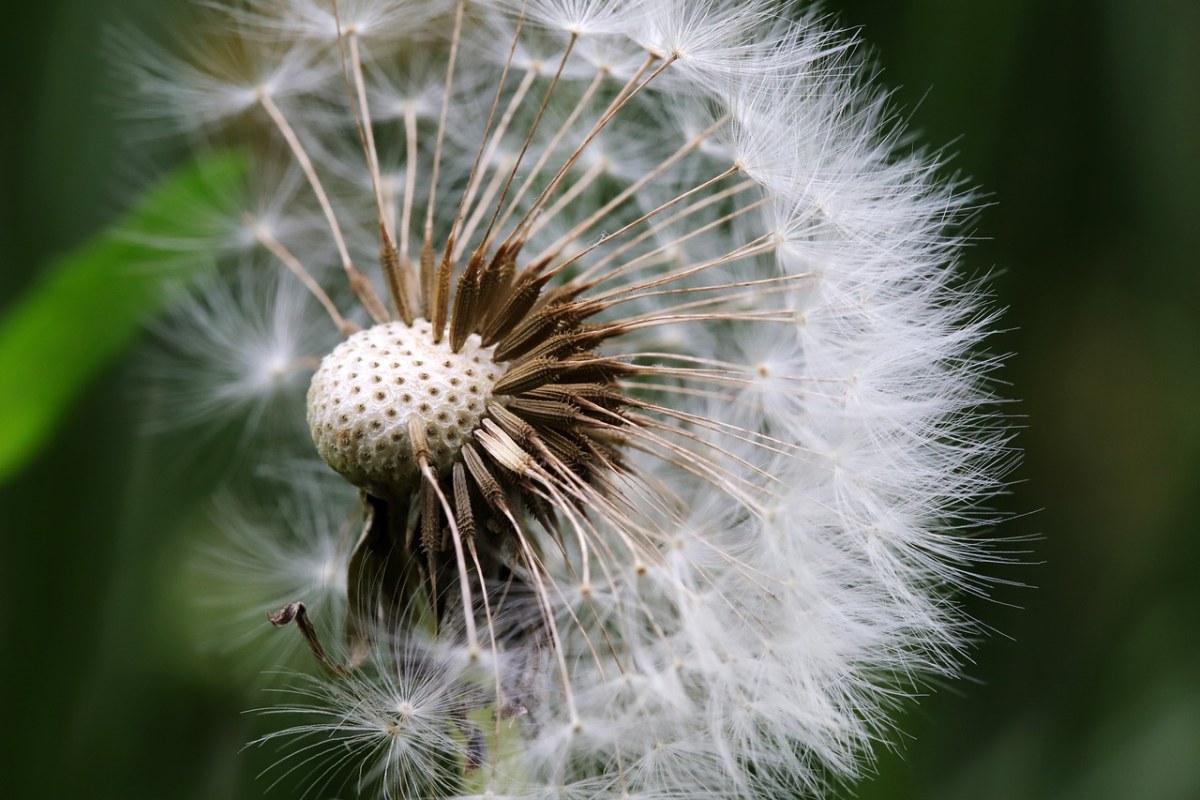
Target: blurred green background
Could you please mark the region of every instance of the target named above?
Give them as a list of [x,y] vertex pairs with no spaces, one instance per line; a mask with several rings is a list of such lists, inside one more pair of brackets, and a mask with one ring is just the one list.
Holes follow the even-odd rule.
[[[997,301],[1010,309],[995,349],[1016,352],[1001,375],[1025,425],[1018,442],[1027,452],[1003,507],[1016,515],[1002,530],[1008,537],[1034,536],[1024,566],[1000,568],[998,577],[1037,588],[999,585],[992,601],[972,601],[973,612],[999,632],[977,646],[967,678],[935,693],[902,718],[899,754],[881,750],[874,776],[845,794],[862,798],[1196,800],[1200,795],[1200,339],[1200,6],[1193,0],[842,0],[826,4],[846,26],[861,27],[914,126],[931,145],[951,142],[955,166],[990,194],[965,263],[975,273],[994,270]],[[254,798],[270,783],[254,777],[273,755],[238,751],[253,734],[243,710],[268,701],[245,690],[222,662],[196,653],[170,600],[182,548],[178,509],[197,506],[201,480],[159,470],[172,440],[140,436],[134,350],[92,383],[35,461],[0,488],[0,669],[3,674],[0,793],[9,798]],[[101,52],[104,25],[163,16],[164,0],[44,0],[6,5],[0,51],[4,87],[0,315],[34,284],[46,265],[119,217],[145,187],[145,154],[122,120],[111,57]],[[21,392],[20,376],[3,374],[0,393]]]

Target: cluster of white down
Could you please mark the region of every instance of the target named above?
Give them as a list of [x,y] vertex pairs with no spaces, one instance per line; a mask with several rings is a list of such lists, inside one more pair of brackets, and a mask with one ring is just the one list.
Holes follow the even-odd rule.
[[[902,145],[882,93],[868,83],[852,42],[792,5],[754,0],[509,0],[466,4],[434,218],[439,245],[458,211],[504,64],[512,60],[496,118],[523,92],[505,132],[487,148],[475,197],[498,196],[496,176],[511,167],[568,42],[573,49],[511,191],[519,217],[537,194],[522,183],[545,153],[550,165],[530,186],[543,186],[572,145],[553,141],[578,142],[611,96],[654,55],[662,72],[594,139],[559,194],[571,196],[534,233],[522,255],[577,252],[694,187],[704,187],[653,219],[695,208],[638,240],[650,222],[589,252],[570,273],[630,265],[624,276],[642,279],[758,246],[681,281],[687,287],[728,286],[723,319],[680,318],[618,339],[608,349],[674,368],[633,393],[681,412],[658,421],[686,428],[705,441],[702,464],[685,456],[696,444],[657,430],[659,454],[643,438],[629,456],[648,479],[625,482],[626,499],[639,509],[636,535],[598,517],[589,553],[546,547],[546,578],[563,641],[560,656],[501,653],[497,660],[528,693],[458,797],[777,798],[815,794],[828,782],[855,776],[871,743],[888,731],[886,712],[924,677],[952,673],[968,623],[956,611],[953,594],[971,586],[969,569],[988,555],[969,531],[987,519],[979,504],[996,490],[1007,454],[1002,427],[986,413],[989,358],[975,354],[991,320],[975,290],[954,273],[958,225],[970,199],[938,179],[936,158]],[[339,249],[263,98],[285,118],[322,178],[356,265],[369,275],[378,250],[374,191],[351,122],[332,6],[327,0],[264,0],[229,5],[220,16],[224,34],[244,39],[237,59],[151,56],[134,69],[148,105],[175,110],[184,127],[200,129],[235,118],[254,120],[278,139],[280,158],[255,172],[258,205],[229,246],[280,242],[297,255],[347,318],[369,326],[344,286]],[[383,205],[403,254],[419,246],[456,3],[340,0],[340,23],[361,50],[383,181]],[[316,693],[333,706],[329,726],[298,731],[329,739],[331,764],[345,758],[336,741],[351,741],[369,762],[355,773],[385,794],[408,790],[423,751],[383,718],[417,696],[435,703],[464,678],[447,666],[421,687],[393,677],[375,686],[359,678]],[[304,395],[304,381],[232,379],[236,373],[279,377],[278,365],[248,364],[255,333],[299,336],[295,316],[254,327],[230,316],[263,312],[262,304],[223,301],[190,305],[185,345],[229,367],[204,374],[232,376],[213,397],[243,393],[248,408],[273,391]],[[696,147],[583,232],[577,224],[694,139]],[[299,285],[263,248],[241,258],[241,270],[282,275],[268,298],[296,297]],[[618,320],[679,304],[679,297],[645,292],[605,313]],[[317,302],[309,302],[306,323],[336,335]],[[300,415],[283,452],[291,454],[306,435]],[[356,490],[307,481],[342,502]],[[440,748],[464,741],[430,722]],[[306,363],[301,346],[261,348]],[[488,220],[474,220],[462,251],[477,240]],[[405,147],[409,131],[420,141],[417,163]],[[257,443],[259,458],[271,462],[275,452]],[[219,334],[199,345],[205,325]]]

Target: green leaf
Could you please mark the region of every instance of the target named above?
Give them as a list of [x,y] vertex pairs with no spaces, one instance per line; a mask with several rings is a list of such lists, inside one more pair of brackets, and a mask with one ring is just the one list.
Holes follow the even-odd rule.
[[122,221],[52,265],[38,285],[0,319],[0,484],[13,475],[46,441],[74,399],[93,377],[135,337],[144,322],[162,307],[171,287],[199,273],[213,263],[212,242],[228,223],[231,206],[238,199],[244,176],[242,159],[226,153],[187,165],[154,187]]

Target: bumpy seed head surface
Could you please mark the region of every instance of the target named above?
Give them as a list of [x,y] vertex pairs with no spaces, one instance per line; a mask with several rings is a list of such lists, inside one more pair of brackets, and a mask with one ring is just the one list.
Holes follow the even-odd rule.
[[313,378],[307,397],[307,418],[313,440],[322,459],[353,484],[380,496],[410,484],[418,474],[408,423],[414,417],[424,429],[432,461],[436,469],[448,468],[476,429],[503,369],[492,360],[492,348],[481,347],[478,335],[471,335],[460,352],[452,352],[448,338],[434,344],[430,323],[419,319],[410,328],[401,322],[384,323],[351,335],[323,359]]

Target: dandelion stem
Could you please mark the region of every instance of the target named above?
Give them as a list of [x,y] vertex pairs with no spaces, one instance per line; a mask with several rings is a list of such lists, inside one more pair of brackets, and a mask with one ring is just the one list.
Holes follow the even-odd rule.
[[273,237],[265,225],[253,217],[247,217],[247,223],[258,241],[282,262],[301,282],[324,308],[341,334],[346,337],[359,330],[359,326],[345,319],[340,313],[331,299],[300,261],[283,245]]
[[[343,37],[335,1],[334,8],[339,30],[339,49],[348,39],[352,72],[358,100],[355,108],[354,94],[350,95],[351,109],[366,158],[376,203],[381,242],[380,261],[386,284],[389,289],[393,303],[404,322],[411,326],[413,319],[407,292],[407,275],[401,273],[401,264],[394,242],[394,231],[389,230],[389,220],[382,191],[382,180],[367,96],[357,33],[353,31]],[[343,72],[345,72],[345,58],[343,49]]]
[[[663,203],[647,213],[623,226],[613,233],[604,235],[600,239],[577,254],[568,259],[553,271],[556,273],[579,260],[597,248],[621,236],[633,228],[652,218],[667,209],[733,174],[737,171],[738,167],[731,167],[722,173]],[[532,260],[536,264],[542,262],[546,258],[553,258],[557,252],[546,255],[540,255]],[[580,226],[576,230],[583,232],[587,229]]]
[[266,89],[260,89],[258,96],[259,102],[280,131],[309,182],[325,215],[352,289],[374,321],[379,324],[388,321],[389,316],[367,278],[354,267],[334,211],[310,158],[295,132]]
[[[583,112],[607,76],[607,72],[601,71],[594,77],[556,133],[543,149],[542,154],[526,176],[521,187],[509,203],[502,216],[493,220],[485,237],[485,241],[489,240],[493,229],[503,229],[538,176],[578,118]],[[526,139],[521,152],[522,157],[531,143],[535,131],[548,105],[552,94],[558,82],[577,37],[573,35],[557,71],[555,78],[543,101],[539,114]],[[510,185],[519,166],[518,161],[510,175]],[[503,196],[496,211],[504,204]]]
[[[435,293],[435,276],[433,270],[433,220],[446,126],[465,10],[465,0],[460,0],[456,5],[455,19],[447,66],[442,107],[439,117],[430,185],[430,192],[426,209],[421,260],[422,296],[424,315],[427,319],[434,319]],[[436,325],[433,334],[435,342],[439,342],[442,334]]]
[[[456,247],[455,260],[459,259],[478,226],[505,180],[507,171],[515,160],[509,157],[503,157],[500,162],[492,178],[485,189],[480,201],[474,210],[463,231],[462,238]],[[481,243],[480,250],[485,247],[487,243]]]
[[[721,201],[754,185],[753,181],[746,181],[713,194],[686,207],[670,217],[663,219],[596,261],[571,281],[572,285],[584,285],[610,263],[646,239],[653,237],[669,226],[713,204]],[[662,245],[627,262],[604,279],[606,280],[623,272],[627,272],[646,264],[660,263],[655,258],[676,248],[681,244],[700,236],[764,205],[768,200],[764,198],[740,207],[729,213],[704,225],[692,228],[686,233]]]
[[667,61],[641,83],[638,83],[659,57],[650,55],[640,68],[630,78],[610,103],[600,118],[540,194],[505,241],[506,246],[518,239],[523,240],[527,238],[529,227],[539,214],[574,164],[599,133],[624,105],[674,61]]
[[417,160],[418,150],[416,109],[413,102],[405,103],[404,116],[406,147],[406,166],[405,185],[401,216],[399,237],[400,239],[399,252],[403,262],[407,265],[411,265],[411,256],[409,246],[409,240],[418,166]]
[[[491,238],[512,183],[548,107],[550,101],[560,81],[563,71],[576,43],[578,34],[572,33],[552,80],[522,145],[521,149],[511,168],[502,193],[486,230],[482,238],[482,247],[490,247]],[[518,199],[534,179],[540,168],[558,141],[557,137],[548,147],[535,167],[527,177],[525,184],[518,195]],[[505,213],[505,222],[512,209],[511,205],[509,211]],[[499,225],[503,226],[504,220]]]
[[[581,236],[647,185],[665,173],[669,168],[694,151],[710,136],[728,122],[728,116],[716,120],[710,127],[687,142],[652,170],[631,184],[551,245],[531,260],[535,263],[542,263],[554,258],[571,241]],[[638,89],[644,87],[667,66],[668,62],[642,84]],[[693,193],[701,187],[697,187],[667,204],[668,206]],[[737,171],[736,165],[723,173],[717,180]]]
[[[384,205],[381,186],[381,180],[378,156],[366,90],[358,36],[354,31],[343,35],[339,30],[339,42],[348,42],[349,47],[351,72],[353,76],[354,88],[357,98],[357,109],[354,108],[354,97],[351,96],[352,110],[364,149],[377,207],[383,220],[382,210]],[[389,236],[394,232],[388,230]]]
[[[564,193],[530,225],[526,237],[533,237],[548,223],[552,221],[559,213],[590,187],[592,183],[607,172],[610,166],[606,159],[600,158],[585,171],[583,175],[573,181],[571,188]],[[535,257],[532,262],[536,263],[539,259]]]
[[[537,76],[537,70],[529,69],[518,85],[495,131],[485,135],[486,150],[481,150],[481,154],[477,158],[477,165],[473,168],[467,190],[464,194],[456,222],[456,228],[473,204],[480,185],[513,118]],[[469,241],[471,231],[467,228],[456,242],[452,259],[456,261],[460,258]],[[485,209],[487,200],[486,195],[480,206]],[[497,176],[503,176],[503,169],[498,169]],[[496,99],[498,102],[500,90],[498,87]],[[502,75],[501,88],[504,79]]]
[[408,427],[415,457],[428,487],[434,492],[446,518],[455,550],[459,574],[459,581],[462,598],[464,623],[472,659],[479,657],[480,651],[475,624],[472,595],[461,535],[455,518],[455,514],[440,486],[436,476],[430,466],[428,444],[421,421],[414,415],[409,420]]

